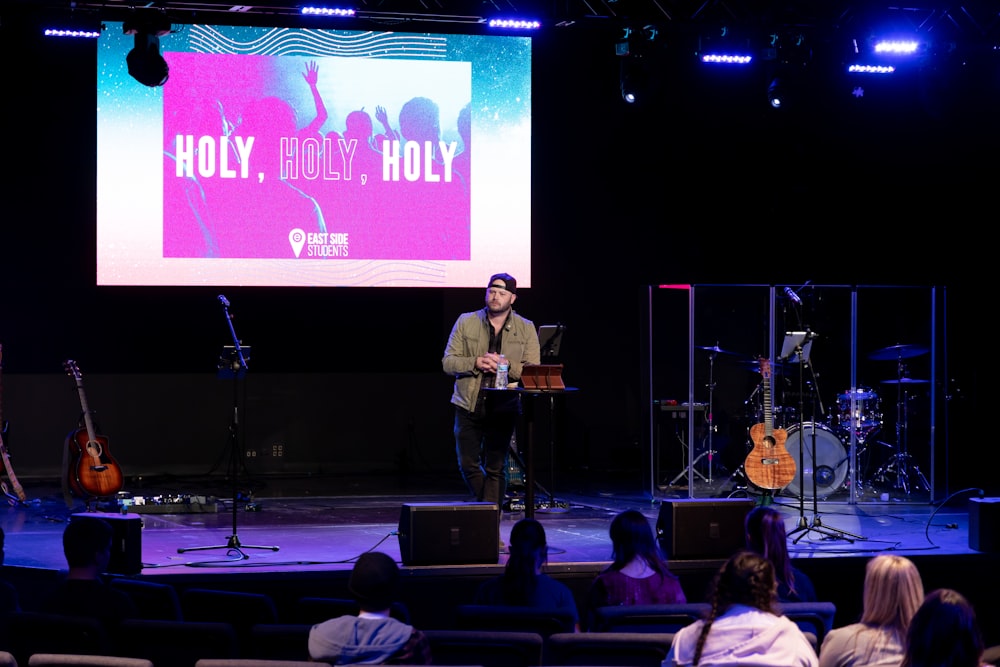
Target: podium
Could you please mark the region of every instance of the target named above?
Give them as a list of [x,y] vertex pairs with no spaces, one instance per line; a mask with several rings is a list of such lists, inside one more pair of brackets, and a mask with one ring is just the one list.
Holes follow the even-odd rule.
[[[573,394],[579,390],[574,387],[564,387],[560,389],[531,389],[519,388],[507,390],[516,392],[522,396],[522,403],[526,435],[525,462],[525,518],[534,518],[535,510],[535,493],[536,481],[534,468],[535,430],[535,418],[538,408],[537,403],[544,401],[549,412],[550,420],[550,436],[549,441],[552,476],[554,479],[555,471],[554,459],[555,445],[554,425],[552,423],[556,398]],[[551,483],[549,489],[550,507],[555,505],[555,497]]]

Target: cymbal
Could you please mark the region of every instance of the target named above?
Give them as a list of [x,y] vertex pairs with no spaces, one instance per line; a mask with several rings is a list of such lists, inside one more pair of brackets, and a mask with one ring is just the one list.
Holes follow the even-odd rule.
[[881,382],[884,384],[925,384],[930,382],[926,379],[904,378],[895,379],[885,380]]
[[877,350],[869,355],[868,359],[875,360],[891,360],[915,357],[925,354],[930,350],[927,347],[914,345],[895,345]]
[[735,352],[723,349],[716,345],[711,347],[701,346],[697,346],[697,350],[698,349],[718,354],[724,354],[734,356],[747,356]]

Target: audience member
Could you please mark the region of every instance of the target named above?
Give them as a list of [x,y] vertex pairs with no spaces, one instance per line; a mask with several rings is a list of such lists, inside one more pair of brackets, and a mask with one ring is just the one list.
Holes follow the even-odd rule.
[[508,558],[504,573],[481,584],[476,593],[474,604],[524,606],[547,610],[556,609],[569,611],[574,620],[575,629],[579,630],[579,616],[574,597],[569,587],[544,573],[543,568],[547,561],[547,549],[546,536],[542,524],[535,519],[525,518],[515,523],[509,537]]
[[423,632],[390,616],[390,609],[398,594],[399,570],[394,560],[383,552],[365,552],[358,558],[349,577],[348,588],[359,604],[361,610],[357,616],[347,615],[327,620],[312,627],[308,639],[308,649],[311,660],[336,664],[432,664],[429,643]]
[[984,642],[974,608],[963,595],[953,589],[941,588],[928,594],[912,618],[907,634],[906,648],[900,667],[992,667],[983,664]]
[[753,551],[742,550],[730,557],[717,573],[711,586],[710,609],[706,617],[680,629],[675,635],[668,655],[662,663],[663,667],[733,667],[751,665],[758,667],[818,667],[818,658],[809,640],[794,622],[783,615],[777,607],[774,567],[770,560]]
[[863,607],[860,622],[833,629],[827,634],[819,651],[819,667],[898,667],[903,657],[907,631],[911,620],[924,598],[923,584],[917,568],[909,559],[897,555],[883,554],[870,559],[867,563],[863,589]]
[[772,506],[759,504],[747,513],[745,520],[746,547],[769,559],[774,566],[778,584],[777,597],[780,602],[810,602],[817,601],[816,591],[810,578],[793,565],[787,549],[787,536],[783,518],[779,511]]
[[73,517],[64,529],[62,541],[68,568],[64,578],[41,604],[43,612],[67,615],[97,617],[111,631],[122,619],[137,617],[137,611],[132,599],[124,592],[113,588],[107,584],[103,576],[107,571],[110,560],[114,533],[111,524],[99,517]]
[[657,544],[649,522],[639,510],[625,510],[614,517],[609,528],[609,534],[612,544],[612,563],[596,577],[590,588],[587,604],[587,627],[590,627],[594,610],[604,606],[686,603],[686,597],[679,580],[668,568],[668,564]]

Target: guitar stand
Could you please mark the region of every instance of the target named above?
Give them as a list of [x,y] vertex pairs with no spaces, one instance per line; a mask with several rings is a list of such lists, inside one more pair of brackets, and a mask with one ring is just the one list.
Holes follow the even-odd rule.
[[222,304],[234,343],[233,348],[225,347],[219,365],[219,376],[224,377],[231,374],[233,381],[233,410],[229,430],[228,446],[229,452],[229,470],[232,487],[231,509],[232,515],[232,533],[225,544],[219,545],[178,548],[177,553],[218,549],[225,549],[236,552],[242,560],[250,559],[248,555],[242,549],[263,549],[278,552],[279,546],[255,546],[242,544],[237,533],[238,517],[238,489],[239,471],[242,458],[238,431],[239,419],[239,401],[238,382],[245,375],[247,358],[244,354],[244,349],[249,353],[249,347],[243,348],[235,334],[228,309],[229,303],[221,294],[218,298]]

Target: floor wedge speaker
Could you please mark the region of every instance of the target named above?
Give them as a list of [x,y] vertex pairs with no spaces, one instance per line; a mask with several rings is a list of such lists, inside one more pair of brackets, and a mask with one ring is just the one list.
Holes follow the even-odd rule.
[[756,505],[752,499],[735,499],[687,499],[665,500],[661,504],[656,527],[657,538],[664,555],[669,559],[724,559],[745,545],[744,521],[748,511]]
[[463,503],[408,503],[402,505],[399,522],[398,535],[402,564],[409,565],[497,564],[499,558],[499,538],[498,507],[495,503],[483,502],[467,502]]
[[968,502],[968,538],[969,548],[981,552],[1000,552],[1000,498],[992,497],[970,498]]

